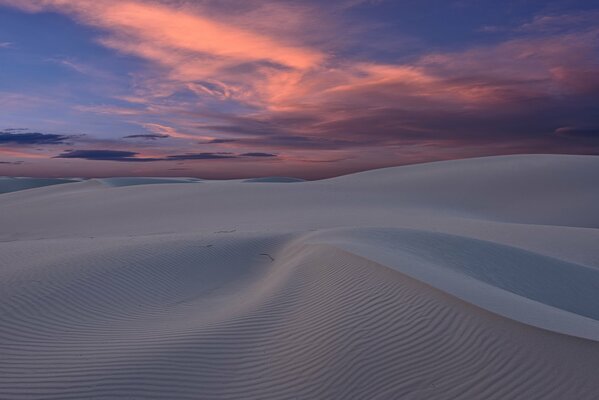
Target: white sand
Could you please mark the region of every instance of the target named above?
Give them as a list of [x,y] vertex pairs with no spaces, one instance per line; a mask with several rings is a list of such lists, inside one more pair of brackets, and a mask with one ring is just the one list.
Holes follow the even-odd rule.
[[[147,399],[598,399],[599,389],[599,156],[509,156],[434,163],[378,170],[315,182],[196,181],[192,179],[118,178],[67,183],[0,194],[0,399]],[[0,192],[8,192],[9,179],[0,181]]]

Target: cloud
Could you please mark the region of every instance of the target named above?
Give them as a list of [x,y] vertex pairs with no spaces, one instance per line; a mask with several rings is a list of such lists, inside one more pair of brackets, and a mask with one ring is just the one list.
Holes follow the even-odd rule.
[[586,28],[596,27],[599,17],[599,10],[587,10],[583,11],[566,14],[542,14],[534,16],[532,20],[521,25],[514,29],[516,32],[535,33],[551,33],[568,32],[574,30],[580,30]]
[[168,138],[171,136],[164,134],[137,134],[135,135],[131,135],[125,136],[122,138],[127,139],[132,139],[136,138],[150,140],[154,140],[164,138]]
[[236,157],[235,155],[227,153],[214,153],[205,152],[201,153],[193,153],[174,155],[168,156],[162,160],[172,161],[195,160],[204,160],[227,159],[231,159]]
[[275,154],[255,152],[257,153],[249,153],[237,154],[226,152],[204,152],[200,153],[192,153],[173,155],[169,155],[161,160],[170,161],[197,160],[207,160],[230,159],[245,157],[272,158],[274,158],[278,156]]
[[[24,132],[18,129],[8,129],[6,130],[0,131],[0,145],[6,144],[19,145],[53,145],[66,143],[69,139],[73,138],[71,136],[54,134],[48,134],[36,132]],[[16,132],[21,132],[23,133],[14,133]]]
[[21,165],[25,162],[23,161],[0,161],[0,164],[5,165]]
[[275,154],[261,153],[236,154],[227,152],[212,152],[190,153],[170,155],[162,157],[139,157],[139,152],[129,151],[101,149],[103,150],[68,150],[53,158],[74,159],[79,159],[101,161],[134,162],[178,161],[201,160],[211,160],[234,159],[242,157],[277,157]]
[[251,153],[244,153],[239,156],[248,157],[277,157],[277,155],[269,153],[253,152],[249,152]]
[[591,128],[564,127],[560,127],[554,132],[558,135],[567,137],[572,138],[595,139],[599,140],[599,127]]
[[[217,7],[214,2],[207,7],[202,3],[171,4],[167,2],[145,2],[137,0],[116,0],[67,2],[63,0],[0,0],[0,2],[30,12],[53,11],[68,15],[80,22],[103,30],[106,34],[99,39],[100,43],[119,52],[140,57],[160,68],[159,75],[148,76],[144,87],[140,89],[141,97],[152,98],[168,96],[179,90],[189,90],[198,94],[221,98],[256,99],[256,92],[252,90],[251,76],[258,74],[264,79],[284,80],[293,71],[306,71],[319,66],[326,60],[326,54],[322,51],[298,42],[299,35],[291,35],[286,26],[294,26],[304,34],[311,25],[299,6],[287,7],[271,2],[257,2],[249,7]],[[243,8],[244,13],[231,11]],[[161,80],[159,87],[155,84],[157,79]]]
[[89,160],[108,161],[131,162],[139,162],[158,161],[161,159],[155,158],[137,158],[138,153],[131,151],[107,150],[69,150],[53,158],[74,159],[82,159]]
[[[281,160],[343,161],[394,164],[407,159],[420,161],[449,154],[457,156],[519,151],[579,151],[596,147],[594,127],[599,125],[596,109],[599,91],[599,20],[597,12],[537,16],[520,26],[482,28],[500,33],[487,40],[461,46],[459,50],[433,50],[394,60],[391,56],[365,57],[354,49],[381,47],[369,36],[358,38],[344,34],[342,42],[321,27],[340,23],[325,12],[323,2],[246,1],[210,0],[195,1],[85,0],[0,0],[0,4],[7,4],[31,12],[56,11],[99,31],[98,42],[107,48],[144,60],[132,74],[131,93],[114,95],[119,103],[76,107],[77,111],[93,112],[142,127],[149,133],[127,135],[128,139],[148,139],[130,143],[144,149],[155,145],[160,156],[145,157],[134,151],[120,154],[99,154],[68,152],[65,157],[137,162],[185,160],[252,159],[267,161],[281,152]],[[345,7],[369,3],[364,0],[335,1]],[[186,147],[200,143],[212,152],[194,152]],[[93,146],[118,149],[116,142]],[[174,140],[149,142],[167,136]],[[15,104],[11,97],[3,104]]]
[[102,115],[115,116],[133,116],[147,114],[148,110],[141,108],[123,107],[108,105],[94,105],[90,106],[86,105],[78,105],[73,107],[76,111],[88,112]]
[[0,49],[5,48],[3,49],[11,48],[13,47],[13,43],[11,42],[0,42]]
[[[525,99],[556,96],[568,92],[589,91],[588,81],[598,83],[596,61],[586,55],[596,52],[596,30],[589,28],[588,20],[598,18],[583,14],[539,16],[520,27],[519,31],[543,31],[543,35],[510,40],[496,45],[481,46],[460,52],[429,54],[408,63],[368,62],[337,58],[308,39],[307,30],[319,24],[316,12],[310,12],[308,7],[292,6],[270,1],[250,2],[245,7],[236,2],[144,2],[136,0],[120,1],[112,0],[67,2],[63,0],[0,0],[5,3],[33,12],[48,10],[64,13],[82,23],[102,29],[106,34],[99,39],[104,46],[148,60],[153,67],[136,75],[137,92],[134,97],[154,106],[161,105],[168,99],[169,105],[162,111],[187,113],[198,107],[198,102],[172,102],[171,97],[189,92],[200,98],[199,108],[207,101],[226,102],[233,101],[255,108],[254,116],[228,128],[264,136],[272,126],[260,126],[256,113],[272,120],[290,112],[302,112],[304,129],[318,134],[318,129],[309,129],[321,123],[331,124],[344,118],[351,119],[355,109],[391,108],[444,109],[499,107]],[[149,131],[192,140],[194,135],[160,123],[144,123]],[[147,112],[139,109],[115,109],[105,106],[96,111],[124,115]],[[278,129],[275,135],[294,133],[292,129]],[[556,31],[545,28],[556,25],[569,28]],[[343,5],[369,3],[364,1],[339,2]],[[581,21],[588,21],[584,29],[578,28]],[[213,129],[227,129],[216,124]],[[266,21],[257,15],[268,15]],[[330,39],[321,37],[317,43]]]
[[141,123],[140,125],[144,127],[147,130],[157,135],[162,135],[175,138],[182,139],[203,139],[210,140],[213,138],[180,131],[173,127],[161,124],[155,123]]
[[210,144],[220,144],[229,143],[233,143],[238,141],[238,139],[213,139],[205,143]]
[[323,132],[316,132],[317,130],[322,131],[322,127],[315,128],[320,121],[306,123],[304,127],[300,128],[287,123],[284,115],[278,115],[270,114],[268,120],[262,118],[259,123],[264,128],[252,127],[253,123],[251,117],[244,118],[245,122],[232,119],[233,125],[213,126],[208,129],[214,132],[244,134],[245,136],[232,139],[216,139],[206,142],[200,142],[200,144],[219,144],[237,148],[264,148],[286,150],[332,150],[355,147],[363,145],[372,139],[364,138],[357,141],[346,140],[340,137],[335,139],[337,132],[333,132],[328,138]]
[[[472,147],[484,144],[493,146],[521,140],[529,149],[559,147],[547,137],[563,123],[564,118],[589,124],[598,123],[591,111],[599,93],[598,29],[587,26],[580,30],[574,22],[578,19],[565,17],[561,25],[571,28],[514,38],[494,44],[482,45],[459,51],[430,53],[403,64],[387,64],[380,62],[335,61],[335,68],[315,68],[310,71],[296,71],[280,72],[265,79],[257,71],[254,90],[264,102],[252,112],[213,116],[216,122],[198,125],[200,131],[210,134],[234,135],[239,137],[218,139],[216,143],[238,148],[244,146],[294,150],[311,149],[322,151],[353,148],[411,144],[421,141],[429,147],[431,140],[442,146],[448,145]],[[207,114],[191,112],[187,115],[205,118]]]
[[599,17],[599,10],[586,10],[577,12],[548,14],[544,13],[533,16],[531,20],[515,26],[511,25],[498,26],[496,25],[485,25],[478,30],[479,32],[498,33],[513,33],[517,34],[542,35],[580,31],[586,28],[591,28],[596,27]]

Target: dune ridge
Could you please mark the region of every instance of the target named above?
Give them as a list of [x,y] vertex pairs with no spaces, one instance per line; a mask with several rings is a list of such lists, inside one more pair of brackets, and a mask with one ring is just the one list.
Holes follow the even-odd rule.
[[13,177],[4,177],[0,176],[0,194],[23,190],[32,189],[47,186],[76,182],[78,181],[78,179],[44,178]]
[[599,363],[599,252],[598,239],[599,158],[572,156],[511,156],[424,164],[366,172],[323,181],[257,185],[228,182],[114,185],[84,181],[0,195],[0,398],[21,399],[139,398],[244,399],[595,399],[599,389],[596,373]]

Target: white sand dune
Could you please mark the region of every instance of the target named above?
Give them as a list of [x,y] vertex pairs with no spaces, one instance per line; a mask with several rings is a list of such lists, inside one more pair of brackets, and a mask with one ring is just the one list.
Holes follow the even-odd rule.
[[0,199],[0,399],[152,399],[598,399],[599,378],[599,156],[508,156],[452,161],[377,170],[316,182],[246,184],[230,181],[154,185],[151,181],[121,185],[92,180],[1,194]]

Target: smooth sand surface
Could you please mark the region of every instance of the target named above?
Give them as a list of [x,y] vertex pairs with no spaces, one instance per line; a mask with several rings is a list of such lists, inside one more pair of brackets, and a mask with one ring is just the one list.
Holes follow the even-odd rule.
[[0,240],[0,399],[590,399],[599,397],[599,157],[530,155],[470,159],[382,169],[314,182],[242,181],[197,181],[186,178],[115,178],[65,183],[17,191],[10,179],[0,180]]

